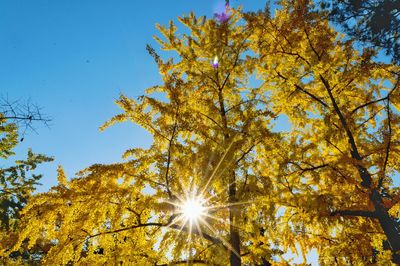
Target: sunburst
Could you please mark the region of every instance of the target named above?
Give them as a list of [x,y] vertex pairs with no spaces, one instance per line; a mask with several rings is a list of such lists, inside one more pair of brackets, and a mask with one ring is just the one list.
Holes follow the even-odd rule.
[[[193,234],[196,234],[202,237],[205,233],[209,234],[216,239],[228,250],[232,252],[237,256],[240,256],[232,246],[227,239],[224,239],[219,231],[211,224],[217,223],[221,225],[231,226],[227,214],[226,219],[219,217],[221,213],[215,217],[214,213],[223,211],[234,206],[251,204],[255,201],[238,202],[232,203],[227,202],[220,204],[212,201],[221,193],[217,193],[207,198],[205,196],[205,192],[201,189],[195,189],[190,191],[186,191],[183,197],[177,196],[177,200],[173,202],[169,201],[167,202],[175,206],[174,214],[176,217],[172,223],[174,226],[177,225],[178,232],[177,239],[183,231],[187,233],[188,255],[188,262],[192,260],[193,258],[192,250],[194,242]],[[233,227],[244,230],[236,225]],[[201,194],[197,192],[201,190]]]
[[237,202],[221,202],[219,196],[226,192],[223,188],[220,191],[210,190],[213,179],[222,174],[227,170],[229,163],[222,170],[223,161],[226,161],[228,152],[232,152],[234,137],[231,141],[225,150],[216,166],[202,185],[196,185],[194,178],[190,181],[189,188],[180,187],[183,193],[176,195],[176,199],[167,202],[174,206],[174,219],[169,226],[178,229],[178,239],[182,232],[187,232],[188,256],[188,263],[194,258],[192,253],[194,242],[193,234],[196,234],[202,237],[207,234],[218,240],[226,249],[232,252],[237,256],[240,256],[232,246],[229,241],[223,237],[220,230],[216,224],[227,226],[226,230],[232,226],[241,230],[245,230],[233,224],[229,221],[229,214],[223,215],[225,218],[220,217],[223,211],[241,205],[252,205],[256,200]]
[[195,198],[191,198],[187,199],[181,204],[180,209],[180,210],[183,215],[185,220],[190,220],[188,221],[194,222],[196,221],[206,214],[206,209],[204,205],[204,199],[197,197]]

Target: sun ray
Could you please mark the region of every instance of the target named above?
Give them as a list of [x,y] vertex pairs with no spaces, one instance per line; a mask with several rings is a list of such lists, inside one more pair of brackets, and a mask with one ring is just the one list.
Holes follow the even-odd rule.
[[205,217],[207,217],[221,223],[222,224],[229,226],[232,226],[237,229],[244,231],[246,231],[244,227],[240,227],[236,225],[233,225],[229,224],[229,222],[221,218],[218,218],[212,215],[208,214],[206,214]]
[[[225,191],[226,190],[222,189],[219,191],[215,191],[215,194],[210,196],[211,197],[205,198],[204,195],[202,195],[202,196],[206,201],[210,201],[213,198],[217,197],[219,195],[224,193]],[[237,182],[236,180],[232,182],[227,185],[228,187],[233,184]],[[221,174],[225,172],[228,167],[229,166],[226,166],[221,173]],[[204,188],[202,191],[203,194],[204,194],[205,190]]]
[[[229,226],[242,230],[243,228],[231,224],[228,218],[228,213],[219,216],[217,213],[226,209],[228,210],[235,206],[250,205],[258,201],[257,199],[238,202],[227,202],[228,199],[221,196],[226,194],[226,188],[208,190],[216,176],[225,173],[230,166],[231,160],[227,161],[228,156],[232,149],[234,141],[234,136],[214,169],[207,168],[212,172],[202,188],[196,186],[197,182],[195,176],[189,180],[189,184],[179,184],[179,188],[180,192],[171,199],[164,201],[175,207],[174,214],[178,217],[170,224],[173,228],[178,230],[177,239],[184,232],[188,233],[186,238],[188,250],[187,256],[188,264],[192,261],[196,252],[197,248],[193,234],[197,234],[202,238],[207,231],[213,235],[226,249],[238,256],[240,256],[230,243],[229,239],[221,238],[221,232],[229,231]],[[239,181],[234,181],[229,184],[230,185]]]
[[225,204],[217,205],[209,205],[211,206],[207,207],[207,210],[211,210],[222,209],[228,208],[233,206],[244,205],[250,205],[258,202],[262,200],[252,200],[248,201],[234,202]]
[[208,179],[205,185],[200,194],[202,196],[207,189],[211,181],[214,177],[214,176],[219,169],[226,156],[230,150],[234,142],[235,137],[232,137],[232,140],[228,147],[219,161],[217,165],[214,169],[212,173]]
[[190,220],[189,223],[189,227],[188,242],[189,244],[188,265],[189,263],[190,262],[192,258],[191,253],[192,255],[192,249],[193,245],[192,240],[192,220]]
[[176,240],[180,235],[181,233],[183,228],[187,222],[184,218],[185,217],[180,216],[175,220],[169,225],[168,224],[166,228],[170,228],[175,229],[174,227],[171,227],[181,221],[184,221],[181,224],[180,228],[178,229],[178,233],[176,237]]
[[[199,223],[196,221],[195,225],[196,223],[196,227],[201,237],[202,238],[203,238],[203,234]],[[208,214],[203,214],[206,215]]]
[[[228,241],[222,238],[218,238],[226,247],[228,250],[233,252],[236,256],[240,257],[240,253],[239,255],[236,250],[232,247]],[[215,235],[217,236],[218,235],[218,231],[217,233],[208,222],[201,218],[201,220],[206,227]]]

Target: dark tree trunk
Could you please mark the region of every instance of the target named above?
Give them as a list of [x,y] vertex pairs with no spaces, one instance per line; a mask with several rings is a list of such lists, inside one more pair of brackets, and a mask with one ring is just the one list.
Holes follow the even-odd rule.
[[[230,243],[231,247],[230,256],[230,265],[233,266],[240,266],[241,264],[240,249],[240,238],[239,233],[236,226],[235,225],[237,221],[237,213],[236,206],[232,206],[229,208],[230,216]],[[229,187],[229,203],[231,204],[236,202],[236,193],[235,172],[233,171],[231,175]]]
[[374,213],[380,224],[386,236],[392,252],[392,261],[398,265],[400,265],[400,260],[399,255],[395,254],[400,250],[400,239],[399,224],[389,214],[387,209],[383,205],[382,196],[377,188],[373,187],[371,175],[365,167],[361,165],[362,157],[359,152],[353,135],[332,93],[332,91],[328,81],[320,74],[320,78],[326,89],[330,98],[335,111],[339,118],[347,136],[350,147],[350,153],[352,158],[360,162],[356,166],[362,181],[361,185],[365,188],[370,190],[369,198],[375,209]]

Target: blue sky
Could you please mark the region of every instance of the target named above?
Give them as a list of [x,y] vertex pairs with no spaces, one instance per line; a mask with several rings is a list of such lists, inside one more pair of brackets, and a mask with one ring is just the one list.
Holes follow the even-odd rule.
[[[0,96],[15,100],[29,100],[44,108],[42,112],[52,117],[51,128],[47,128],[36,123],[37,134],[29,131],[23,142],[15,150],[19,159],[25,157],[29,146],[35,151],[56,157],[55,161],[39,167],[38,172],[45,174],[39,191],[44,191],[56,184],[56,166],[62,164],[70,178],[76,172],[94,163],[108,163],[120,161],[122,153],[128,148],[141,146],[146,148],[151,142],[151,137],[142,129],[130,123],[126,123],[114,126],[103,132],[99,132],[98,127],[108,119],[120,111],[113,102],[121,92],[133,97],[143,94],[145,88],[161,83],[156,65],[145,49],[147,42],[158,48],[152,37],[156,32],[155,23],[167,24],[169,20],[193,11],[198,15],[213,16],[214,9],[225,1],[202,0],[190,1],[135,1],[121,0],[117,1],[89,0],[82,1],[74,0],[66,1],[38,0],[33,1],[13,0],[1,0],[0,5]],[[246,10],[256,10],[263,7],[263,1],[250,1],[240,1]],[[236,6],[238,1],[232,0],[231,5]]]

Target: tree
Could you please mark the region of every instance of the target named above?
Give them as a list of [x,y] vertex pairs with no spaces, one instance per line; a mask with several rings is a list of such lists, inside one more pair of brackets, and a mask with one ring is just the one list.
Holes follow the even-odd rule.
[[[20,210],[26,205],[29,197],[35,189],[35,185],[37,185],[41,175],[32,174],[32,176],[28,176],[28,173],[36,168],[39,163],[52,161],[54,159],[40,154],[36,154],[29,150],[26,160],[17,160],[14,165],[0,167],[0,247],[5,249],[10,248],[16,235],[16,231],[18,227],[19,215]],[[39,120],[43,122],[47,122],[47,120],[39,119],[40,112],[36,113],[31,111],[22,113],[22,106],[13,104],[4,101],[2,105],[3,109],[0,113],[0,158],[7,160],[14,154],[13,150],[19,142],[19,138],[17,122],[23,122],[26,127],[32,127],[32,121]],[[14,252],[10,257],[15,257],[19,256],[21,252]],[[24,258],[30,257],[30,253],[24,252]],[[4,263],[7,258],[0,256]]]
[[[391,56],[393,61],[399,63],[400,45],[399,30],[400,32],[400,2],[395,0],[364,1],[356,0],[342,0],[340,1],[332,1],[332,10],[330,15],[333,21],[342,26],[346,32],[354,39],[374,46],[386,50],[386,54]],[[328,1],[322,1],[322,2],[326,6]]]
[[399,66],[373,62],[371,58],[377,50],[365,48],[361,53],[354,49],[352,43],[330,28],[324,14],[313,12],[314,8],[308,1],[288,1],[272,20],[267,13],[248,14],[247,19],[256,31],[252,41],[254,53],[260,56],[256,65],[259,73],[266,84],[265,89],[270,96],[272,112],[287,115],[292,127],[287,137],[286,152],[278,160],[265,152],[266,165],[278,165],[275,173],[268,169],[270,173],[281,179],[282,217],[288,228],[281,228],[282,234],[292,232],[282,239],[299,243],[305,250],[315,247],[319,250],[320,263],[324,265],[377,263],[383,265],[399,262],[400,239],[399,230],[399,190],[391,183],[400,170],[399,159],[399,116],[400,100],[399,79],[400,71]]
[[[238,11],[226,10],[227,19],[217,21],[191,15],[178,18],[190,31],[191,35],[179,34],[173,22],[168,27],[157,26],[165,39],[156,38],[163,50],[171,50],[178,54],[178,62],[172,59],[164,60],[148,45],[148,50],[158,65],[164,85],[152,87],[136,100],[121,95],[117,103],[124,111],[105,124],[104,128],[117,122],[131,121],[145,128],[153,137],[153,143],[149,149],[132,148],[125,153],[126,162],[109,165],[94,165],[82,171],[77,178],[67,182],[61,168],[59,174],[59,184],[49,192],[35,196],[23,211],[24,229],[21,233],[16,248],[25,240],[30,248],[41,236],[55,243],[43,260],[47,264],[116,264],[157,265],[189,263],[220,265],[241,265],[241,263],[264,264],[281,250],[263,238],[262,228],[271,227],[273,222],[264,213],[275,213],[274,205],[263,200],[271,185],[269,181],[255,174],[257,157],[255,151],[263,145],[276,146],[280,136],[271,133],[268,128],[269,121],[275,116],[268,109],[268,100],[260,92],[261,87],[250,87],[249,80],[255,69],[253,58],[247,54],[249,44],[247,40],[252,31],[240,23],[242,15]],[[194,219],[186,208],[197,208],[199,217]]]

